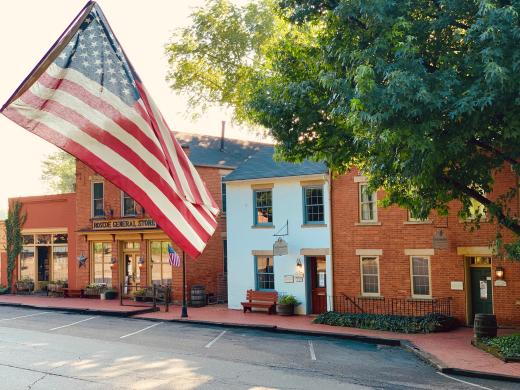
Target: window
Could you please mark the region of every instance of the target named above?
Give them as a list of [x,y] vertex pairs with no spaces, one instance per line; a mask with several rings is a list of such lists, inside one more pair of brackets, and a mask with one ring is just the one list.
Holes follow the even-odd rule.
[[360,184],[360,222],[377,222],[377,192],[369,192],[368,188],[368,184]]
[[428,221],[427,219],[423,219],[418,217],[415,217],[413,213],[409,210],[408,211],[408,221],[413,222],[424,222]]
[[361,273],[362,295],[371,296],[379,296],[380,292],[379,285],[379,258],[371,256],[361,256]]
[[324,221],[323,187],[303,187],[304,203],[304,223],[307,224],[323,223]]
[[226,212],[226,185],[225,183],[221,183],[221,187],[222,205],[222,213],[225,214]]
[[94,257],[93,266],[94,270],[93,275],[93,283],[105,283],[109,286],[111,286],[112,278],[111,262],[112,256],[112,244],[109,242],[93,242],[93,249]]
[[103,182],[93,182],[92,185],[92,217],[102,217],[105,215],[104,210],[104,186]]
[[153,241],[150,243],[151,263],[151,283],[157,285],[172,285],[172,268],[169,262],[168,244],[171,244],[167,241]]
[[224,273],[227,273],[227,239],[223,239],[223,263]]
[[254,193],[254,202],[255,206],[254,223],[256,225],[268,225],[272,224],[273,220],[272,209],[272,190],[255,190]]
[[19,273],[20,279],[25,277],[34,280],[44,281],[53,280],[68,281],[68,233],[56,233],[54,234],[26,234],[22,235],[23,248],[20,256]]
[[274,290],[274,271],[273,256],[256,256],[256,290]]
[[122,213],[121,214],[123,217],[136,216],[136,202],[129,195],[124,192],[122,192],[122,200],[121,209]]
[[412,292],[412,297],[422,297],[429,298],[431,297],[429,257],[416,256],[411,256],[411,261]]

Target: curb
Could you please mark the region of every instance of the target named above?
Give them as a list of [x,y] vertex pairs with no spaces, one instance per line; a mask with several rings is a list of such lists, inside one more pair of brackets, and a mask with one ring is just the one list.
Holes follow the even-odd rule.
[[128,312],[110,311],[104,310],[97,310],[77,308],[63,308],[50,306],[41,306],[31,305],[16,303],[12,303],[0,302],[0,306],[24,308],[37,309],[42,310],[53,311],[57,311],[69,313],[82,314],[101,315],[114,317],[129,318],[133,316],[138,315],[150,313],[156,311],[152,308],[147,308],[139,310]]

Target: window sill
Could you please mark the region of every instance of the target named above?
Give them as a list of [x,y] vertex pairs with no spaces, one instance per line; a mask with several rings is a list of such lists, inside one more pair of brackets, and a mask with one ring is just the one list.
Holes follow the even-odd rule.
[[431,224],[434,222],[431,220],[425,220],[423,221],[407,221],[403,222],[403,224],[408,225],[422,225]]
[[121,217],[122,219],[127,218],[135,218],[139,215],[135,214],[132,214],[134,215],[127,214],[129,215],[122,215]]
[[407,297],[406,300],[409,301],[415,301],[430,302],[434,300],[434,298],[426,296],[413,296],[411,297]]
[[323,223],[316,223],[314,224],[310,223],[306,223],[308,224],[303,224],[302,223],[301,228],[322,228],[327,227],[327,224]]
[[354,226],[381,226],[381,222],[358,222],[354,224],[356,225]]
[[373,300],[384,300],[385,298],[383,296],[379,295],[360,295],[356,298],[360,299]]
[[273,229],[276,227],[273,225],[252,225],[251,228],[254,229]]

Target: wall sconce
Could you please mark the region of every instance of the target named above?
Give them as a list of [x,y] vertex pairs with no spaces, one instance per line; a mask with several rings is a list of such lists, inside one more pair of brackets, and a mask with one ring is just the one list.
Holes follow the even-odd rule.
[[79,267],[82,267],[86,265],[87,257],[82,253],[78,258]]
[[504,269],[501,267],[496,267],[495,272],[496,278],[499,280],[503,280],[504,276]]
[[301,271],[303,267],[302,263],[300,258],[297,258],[297,260],[296,265],[298,270]]
[[117,260],[116,257],[112,257],[111,260],[111,268],[115,268],[116,264],[117,264]]
[[138,265],[141,269],[143,267],[144,263],[144,259],[141,255],[141,257],[139,257],[138,261]]

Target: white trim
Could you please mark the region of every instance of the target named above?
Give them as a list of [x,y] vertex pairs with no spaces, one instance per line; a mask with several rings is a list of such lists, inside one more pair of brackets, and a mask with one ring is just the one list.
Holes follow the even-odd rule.
[[359,197],[358,198],[359,218],[359,222],[362,223],[377,223],[378,221],[378,213],[377,200],[378,202],[377,195],[377,190],[372,193],[374,199],[373,202],[364,202],[367,204],[372,204],[374,205],[373,214],[373,218],[371,219],[363,219],[362,207],[363,203],[362,198],[362,189],[363,185],[368,187],[368,183],[359,183],[358,188]]
[[[360,274],[361,294],[364,297],[380,297],[381,295],[380,280],[380,273],[379,256],[375,256],[369,255],[365,256],[363,255],[359,257]],[[378,293],[370,293],[364,292],[363,277],[364,276],[363,269],[363,259],[366,258],[375,258],[377,266]]]
[[381,249],[356,249],[356,255],[359,256],[382,256],[383,252],[383,250]]
[[[411,294],[412,298],[425,299],[430,299],[432,298],[432,294],[431,271],[431,261],[429,256],[419,255],[410,255],[409,258],[410,276],[411,290]],[[413,258],[427,259],[428,269],[428,276],[429,290],[429,294],[425,295],[417,294],[414,293],[414,289],[413,278],[414,277],[413,270]],[[420,275],[423,276],[425,275]]]
[[303,175],[295,176],[290,176],[270,177],[250,179],[234,180],[227,180],[223,181],[227,184],[240,183],[248,183],[246,182],[255,183],[269,183],[273,181],[288,179],[293,179],[299,181],[302,179],[307,180],[324,180],[324,182],[328,182],[328,175],[324,173],[324,174]]
[[434,249],[405,249],[404,251],[406,256],[433,256],[434,254]]

